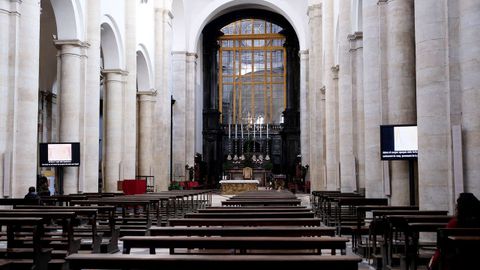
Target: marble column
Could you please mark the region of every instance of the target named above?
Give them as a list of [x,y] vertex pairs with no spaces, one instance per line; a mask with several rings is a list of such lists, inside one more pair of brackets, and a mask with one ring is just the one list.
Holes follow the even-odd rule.
[[154,144],[153,139],[153,112],[155,104],[156,98],[156,92],[152,91],[138,91],[137,93],[139,109],[138,136],[139,136],[138,143],[138,175],[152,175],[153,171],[153,148]]
[[323,125],[324,113],[324,107],[322,101],[320,88],[321,89],[323,85],[323,76],[322,72],[323,56],[322,45],[323,41],[322,34],[322,4],[309,6],[308,12],[311,35],[311,41],[309,53],[309,64],[310,68],[309,75],[309,89],[308,93],[310,129],[309,136],[310,160],[309,167],[312,190],[325,190],[324,175],[325,160],[324,151],[325,146]]
[[83,185],[78,190],[86,192],[98,192],[99,170],[99,139],[100,99],[100,41],[101,31],[99,26],[100,22],[101,12],[100,1],[87,1],[87,41],[89,45],[87,52],[86,81],[86,85],[84,98],[85,102],[83,141],[83,158],[80,170],[83,168]]
[[[413,0],[390,0],[387,5],[387,58],[389,59],[387,67],[388,77],[388,124],[416,124],[415,60],[414,19],[414,9]],[[391,161],[391,182],[392,192],[391,201],[392,205],[409,205],[409,174],[408,161]]]
[[122,113],[123,109],[123,95],[126,72],[121,70],[102,70],[105,76],[104,103],[104,159],[104,192],[117,192],[117,181],[123,179],[122,171],[122,155],[123,149],[122,145],[123,137],[122,133],[123,129]]
[[342,192],[351,192],[357,190],[355,161],[353,139],[353,123],[352,82],[350,46],[348,36],[351,31],[351,5],[350,1],[341,1],[339,8],[339,20],[340,20],[338,37],[339,43],[339,62],[340,66],[339,73],[339,121],[340,119],[339,127],[340,137],[339,141],[340,161],[340,183]]
[[352,100],[353,108],[352,110],[353,124],[354,154],[356,159],[357,186],[359,190],[365,188],[365,159],[364,136],[364,105],[363,76],[363,32],[356,32],[348,36],[350,42],[350,46],[352,74]]
[[173,96],[176,101],[173,110],[173,136],[172,140],[173,146],[173,174],[174,180],[184,180],[185,173],[186,155],[186,127],[187,129],[186,117],[186,52],[182,51],[172,52],[172,69],[173,77],[172,82]]
[[382,104],[380,66],[380,58],[382,54],[379,43],[379,9],[377,5],[378,0],[363,0],[363,64],[364,74],[363,78],[364,92],[364,113],[365,133],[364,138],[365,152],[365,181],[366,197],[371,198],[384,196],[383,185],[382,162],[380,159],[380,140],[379,127],[382,123]]
[[[58,94],[59,106],[60,110],[59,114],[59,142],[80,142],[80,130],[82,95],[83,89],[81,88],[83,77],[81,72],[83,52],[85,44],[77,40],[59,40],[54,42],[59,49],[59,55],[61,63],[60,68],[61,77],[60,78],[60,89]],[[63,190],[64,194],[78,193],[79,172],[78,167],[65,167],[63,170]]]
[[137,77],[137,58],[136,54],[137,48],[137,1],[125,1],[125,59],[127,75],[124,96],[124,116],[123,121],[124,135],[123,139],[124,149],[122,160],[123,168],[123,177],[126,179],[134,179],[136,174],[136,136],[137,132],[136,99],[137,85],[136,87]]
[[169,74],[170,65],[171,43],[172,20],[173,16],[165,2],[161,0],[156,0],[155,5],[155,88],[157,91],[157,99],[155,104],[154,117],[154,135],[155,141],[154,162],[155,190],[167,190],[170,179],[170,120],[171,96]]
[[196,121],[195,116],[196,118],[195,108],[196,92],[195,88],[196,82],[196,75],[197,53],[187,53],[186,58],[186,106],[185,110],[186,116],[186,145],[185,156],[186,163],[190,166],[194,166],[195,145]]
[[15,76],[15,81],[16,85],[8,85],[15,90],[14,101],[12,155],[12,170],[11,177],[12,197],[23,197],[30,186],[36,186],[37,158],[37,129],[38,107],[38,87],[39,65],[39,38],[40,16],[40,2],[35,0],[26,0],[21,2],[19,6],[20,18],[18,26],[18,31],[13,35],[18,38],[18,52],[16,60],[14,64],[19,72]]
[[480,20],[480,2],[472,0],[459,1],[459,46],[458,51],[459,55],[460,81],[462,96],[462,108],[463,140],[465,191],[474,193],[478,197],[480,197],[480,183],[479,179],[480,173],[480,108],[479,104],[480,98],[480,65],[479,61],[480,51],[480,38],[479,34]]
[[339,134],[340,136],[339,112],[338,102],[339,98],[339,82],[338,84],[339,76],[339,65],[336,65],[331,68],[332,73],[332,77],[333,83],[332,88],[334,92],[333,95],[334,100],[335,100],[333,116],[337,121],[334,127],[334,135],[332,139],[334,144],[335,158],[335,180],[332,184],[332,190],[341,190],[340,179],[340,139]]
[[10,185],[4,190],[3,188],[4,180],[10,179],[11,168],[9,166],[11,158],[13,133],[12,135],[13,125],[13,107],[14,103],[13,99],[14,95],[14,91],[12,86],[14,82],[15,69],[13,68],[17,53],[17,41],[15,38],[18,22],[20,17],[19,10],[20,1],[0,0],[0,24],[3,30],[0,33],[0,66],[0,198],[4,195],[10,195]]
[[323,74],[325,89],[325,124],[326,152],[325,156],[326,164],[326,190],[336,190],[336,184],[338,181],[338,161],[336,145],[336,125],[338,125],[338,120],[336,117],[337,106],[336,105],[336,91],[334,88],[334,84],[332,67],[334,66],[334,0],[324,0],[322,9],[323,25],[322,23],[325,38],[324,43],[324,50],[325,52],[323,70]]
[[439,0],[415,0],[415,31],[416,53],[417,107],[418,139],[419,205],[422,210],[448,210],[452,201],[449,191],[451,175],[451,140],[449,99],[451,83],[445,74],[449,74],[448,23],[446,4],[438,4]]
[[308,102],[307,97],[309,89],[308,81],[309,53],[308,51],[299,51],[300,61],[300,131],[300,139],[302,158],[302,164],[311,164],[309,159],[310,155],[309,147],[310,149],[309,132],[309,127]]

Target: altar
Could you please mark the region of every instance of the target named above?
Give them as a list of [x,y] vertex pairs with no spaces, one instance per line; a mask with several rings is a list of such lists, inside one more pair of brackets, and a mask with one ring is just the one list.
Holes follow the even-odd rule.
[[221,180],[219,183],[221,184],[221,188],[222,194],[237,194],[246,191],[256,190],[258,189],[259,181],[257,180]]

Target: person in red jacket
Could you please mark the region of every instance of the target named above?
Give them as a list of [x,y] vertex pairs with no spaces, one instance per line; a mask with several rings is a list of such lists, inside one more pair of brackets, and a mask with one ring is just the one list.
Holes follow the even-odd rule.
[[[480,201],[471,193],[461,193],[457,199],[456,212],[455,216],[447,224],[446,228],[480,228]],[[431,259],[428,265],[427,270],[439,270],[440,253],[437,249],[435,253]]]

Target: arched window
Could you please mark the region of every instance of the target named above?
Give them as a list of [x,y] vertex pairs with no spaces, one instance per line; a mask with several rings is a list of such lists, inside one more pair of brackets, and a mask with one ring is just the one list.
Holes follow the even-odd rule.
[[285,36],[281,34],[282,28],[274,23],[258,19],[242,19],[231,23],[220,29],[223,34],[219,39],[220,48],[218,61],[221,72],[219,72],[219,109],[222,114],[222,124],[264,124],[268,123],[273,124],[281,123],[282,113],[286,108],[286,65]]

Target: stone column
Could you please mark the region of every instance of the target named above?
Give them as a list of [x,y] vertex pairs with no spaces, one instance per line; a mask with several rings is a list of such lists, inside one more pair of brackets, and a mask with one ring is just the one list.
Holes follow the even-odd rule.
[[36,186],[37,158],[37,129],[38,107],[38,87],[39,65],[39,38],[40,16],[40,2],[35,0],[26,0],[21,2],[19,11],[21,15],[18,27],[18,31],[14,34],[18,39],[18,58],[15,64],[18,71],[16,75],[16,85],[10,85],[15,91],[14,99],[12,159],[12,173],[11,175],[12,197],[23,197],[30,186]]
[[[60,142],[80,142],[80,130],[82,95],[83,89],[81,88],[83,77],[81,73],[82,68],[81,64],[83,52],[83,48],[85,44],[77,40],[61,40],[54,42],[59,49],[59,55],[61,63],[60,68],[61,77],[60,82],[60,88],[58,96],[60,112],[59,138]],[[78,167],[67,167],[63,169],[63,190],[64,194],[78,193],[79,172]]]
[[307,95],[309,90],[308,80],[309,52],[307,51],[299,51],[300,59],[300,139],[302,158],[302,164],[311,164],[309,159],[310,155],[309,150],[310,146],[309,135],[309,115]]
[[352,91],[351,57],[349,52],[350,46],[348,36],[351,30],[351,5],[350,1],[340,1],[339,16],[340,24],[338,40],[339,40],[339,61],[340,65],[339,76],[339,118],[340,122],[339,124],[340,138],[339,142],[340,160],[340,180],[342,192],[351,192],[357,190],[355,167],[355,159],[353,149],[353,114]]
[[136,85],[137,73],[137,59],[136,55],[137,47],[137,37],[136,33],[137,27],[137,1],[125,1],[125,54],[126,70],[128,74],[126,77],[126,86],[124,94],[124,127],[124,149],[122,161],[123,167],[123,177],[126,179],[134,179],[136,174],[136,136],[137,132],[136,115],[136,95],[137,89]]
[[334,135],[332,139],[334,144],[335,156],[335,180],[332,184],[332,190],[341,190],[340,179],[340,146],[339,148],[340,143],[340,139],[339,134],[340,134],[339,113],[338,101],[339,99],[339,82],[338,84],[339,76],[339,66],[337,65],[331,68],[332,73],[332,77],[333,83],[332,88],[334,92],[333,97],[335,101],[333,115],[332,115],[336,121],[334,128]]
[[138,175],[152,175],[153,171],[153,148],[154,144],[153,139],[153,112],[155,104],[156,98],[156,92],[152,91],[138,91],[137,94],[138,98],[139,112],[138,133],[139,137],[138,142]]
[[480,18],[480,2],[472,0],[459,1],[459,49],[458,47],[460,70],[460,82],[462,94],[462,114],[463,134],[464,167],[465,191],[474,193],[477,197],[480,196],[480,184],[479,180],[480,172],[480,161],[479,157],[480,149],[480,108],[479,104],[480,96],[480,65],[479,61],[480,51],[480,38],[479,34]]
[[309,168],[312,190],[325,190],[324,175],[324,167],[325,163],[324,148],[324,132],[323,127],[324,107],[321,98],[321,90],[323,81],[322,76],[323,53],[322,48],[323,39],[322,38],[322,4],[318,4],[309,6],[308,11],[311,39],[309,54],[309,64],[310,68],[309,75],[308,103],[309,124],[310,122],[309,137],[310,143],[308,146],[310,150],[310,157]]
[[186,116],[186,145],[185,156],[186,163],[190,166],[194,166],[195,145],[196,121],[195,116],[196,118],[195,108],[196,92],[195,88],[196,82],[196,75],[197,53],[187,53],[186,58],[186,106],[185,110]]
[[83,134],[84,142],[83,149],[81,170],[83,167],[83,186],[80,187],[80,191],[89,192],[98,192],[99,170],[99,125],[100,113],[99,111],[100,105],[100,40],[101,32],[99,27],[101,14],[100,1],[87,1],[87,40],[89,47],[87,51],[86,82],[85,96],[84,129]]
[[122,134],[123,128],[122,118],[123,104],[123,94],[126,72],[119,70],[102,70],[106,77],[105,81],[104,98],[104,159],[104,192],[117,192],[117,181],[123,179],[122,172],[122,151],[123,153],[122,144],[123,138]]
[[450,202],[449,197],[449,184],[451,177],[451,139],[449,101],[451,83],[446,75],[449,73],[448,26],[446,4],[438,4],[439,0],[415,0],[415,31],[416,53],[417,105],[418,137],[419,205],[422,210],[448,210]]
[[186,127],[187,129],[186,117],[186,52],[182,51],[177,52],[172,52],[172,68],[173,78],[172,80],[173,96],[176,101],[173,110],[173,154],[173,172],[174,180],[184,180],[185,173],[186,155],[185,151],[186,149]]
[[363,0],[363,64],[364,74],[363,79],[364,91],[364,95],[365,151],[365,181],[366,197],[371,198],[384,196],[383,187],[382,161],[380,159],[380,140],[379,127],[382,123],[382,106],[380,66],[380,57],[382,54],[379,43],[379,9],[377,5],[378,0]]
[[338,124],[338,120],[336,117],[337,106],[336,105],[336,89],[334,89],[334,84],[332,67],[334,66],[334,5],[333,0],[324,0],[322,11],[324,35],[325,38],[324,43],[324,50],[325,54],[323,70],[323,74],[325,89],[325,124],[326,152],[325,156],[326,164],[326,190],[336,190],[336,184],[338,181],[338,161],[336,143],[336,127]]
[[9,179],[11,169],[9,165],[12,151],[13,110],[14,100],[13,102],[14,92],[11,85],[13,80],[12,79],[15,75],[14,63],[17,49],[17,40],[12,36],[12,43],[10,36],[12,32],[16,31],[20,15],[18,11],[19,1],[0,0],[0,24],[2,28],[0,32],[0,61],[0,197],[10,194],[10,184],[5,190],[3,189],[4,179]]
[[[388,77],[388,124],[416,124],[415,60],[414,19],[413,0],[390,0],[387,6],[387,45],[388,49],[387,54],[388,63],[387,67]],[[391,161],[391,169],[392,205],[409,205],[409,173],[407,161]]]
[[364,136],[364,111],[363,74],[363,32],[356,32],[350,35],[349,35],[352,70],[352,97],[353,111],[352,115],[353,119],[353,126],[354,152],[356,160],[357,188],[361,189],[365,188],[365,159]]
[[155,104],[154,116],[155,132],[154,134],[155,142],[154,162],[155,190],[167,190],[170,178],[170,109],[171,103],[170,99],[171,95],[169,81],[170,58],[171,50],[171,42],[172,20],[173,16],[165,2],[161,0],[155,0],[155,89],[157,89],[157,100]]

